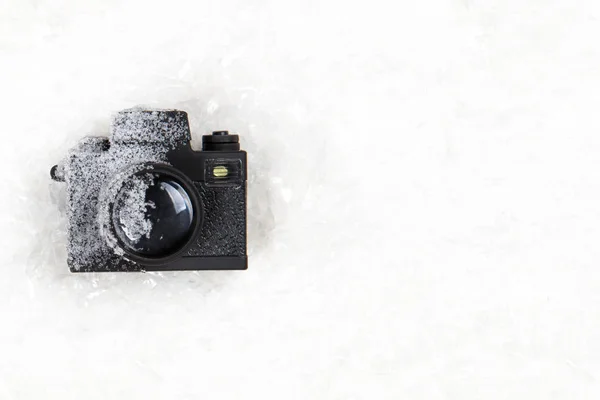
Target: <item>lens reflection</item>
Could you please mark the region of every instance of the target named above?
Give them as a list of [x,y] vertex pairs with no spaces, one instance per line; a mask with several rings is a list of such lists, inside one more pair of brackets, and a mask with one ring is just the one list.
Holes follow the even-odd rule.
[[194,213],[192,202],[189,195],[180,183],[170,177],[164,176],[154,173],[145,173],[133,177],[123,186],[116,199],[113,209],[113,225],[117,236],[125,248],[140,255],[150,257],[159,257],[168,255],[179,248],[188,238],[193,225]]

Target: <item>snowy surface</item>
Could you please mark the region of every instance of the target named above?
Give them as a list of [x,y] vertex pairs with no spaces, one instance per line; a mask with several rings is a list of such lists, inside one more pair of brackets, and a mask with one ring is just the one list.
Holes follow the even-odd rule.
[[[251,1],[155,1],[8,0],[0,4],[0,154],[3,170],[0,197],[2,259],[0,281],[0,399],[596,399],[600,397],[600,45],[600,4],[597,0]],[[107,133],[111,113],[135,105],[183,109],[190,114],[194,139],[211,130],[226,129],[240,134],[249,156],[249,270],[241,272],[70,275],[66,263],[62,186],[49,180],[49,169],[84,135]]]

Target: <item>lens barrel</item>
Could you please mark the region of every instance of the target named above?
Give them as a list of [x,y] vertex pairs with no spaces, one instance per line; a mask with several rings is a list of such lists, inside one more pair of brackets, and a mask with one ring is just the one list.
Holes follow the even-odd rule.
[[152,164],[145,167],[122,181],[111,208],[111,231],[119,246],[124,252],[126,257],[141,264],[156,265],[164,264],[183,253],[197,237],[202,221],[203,214],[198,193],[192,182],[182,173],[170,166],[161,164]]

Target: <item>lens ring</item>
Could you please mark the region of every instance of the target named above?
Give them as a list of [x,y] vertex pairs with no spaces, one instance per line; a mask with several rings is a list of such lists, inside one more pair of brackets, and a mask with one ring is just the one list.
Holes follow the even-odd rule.
[[[120,186],[110,207],[110,230],[125,258],[143,265],[163,265],[183,254],[197,238],[203,218],[200,199],[194,184],[179,170],[164,164],[146,164],[120,181]],[[180,209],[175,215],[172,211],[173,207]],[[140,210],[140,204],[146,207]],[[148,201],[151,196],[155,201]],[[142,203],[140,203],[140,192],[142,197]]]

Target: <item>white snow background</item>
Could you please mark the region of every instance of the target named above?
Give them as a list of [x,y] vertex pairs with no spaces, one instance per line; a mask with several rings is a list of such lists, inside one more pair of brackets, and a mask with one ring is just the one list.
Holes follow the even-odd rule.
[[[5,0],[0,3],[0,399],[600,399],[600,117],[600,4],[597,0],[247,1],[159,1]],[[71,274],[67,270],[61,185],[49,180],[49,170],[81,136],[107,133],[112,112],[138,105],[183,109],[189,113],[195,140],[214,129],[226,129],[240,134],[249,156],[248,242],[250,261],[249,271],[128,274]]]

